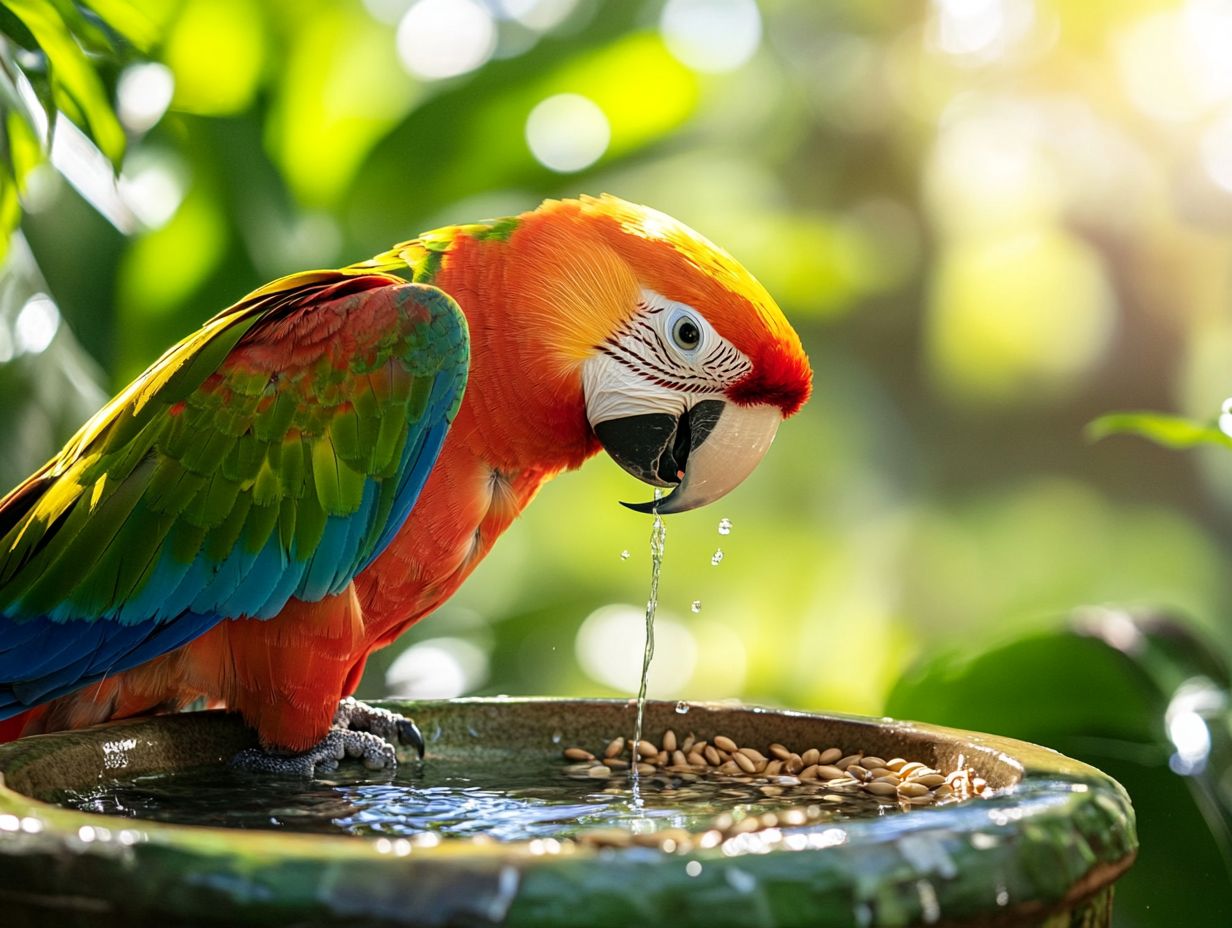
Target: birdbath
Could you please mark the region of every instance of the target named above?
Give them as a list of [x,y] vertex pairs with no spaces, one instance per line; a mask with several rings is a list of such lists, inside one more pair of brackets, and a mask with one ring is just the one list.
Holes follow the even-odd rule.
[[[253,734],[233,716],[206,712],[115,723],[83,731],[32,737],[0,747],[0,900],[6,925],[65,923],[104,925],[152,924],[438,926],[454,925],[569,926],[853,926],[886,925],[1104,926],[1110,924],[1113,882],[1133,863],[1137,845],[1129,796],[1114,780],[1088,765],[1021,741],[909,722],[726,705],[649,702],[645,729],[652,739],[669,729],[752,744],[857,744],[876,756],[914,758],[940,770],[971,766],[988,782],[985,793],[969,800],[840,822],[791,819],[728,832],[714,822],[693,823],[680,840],[578,840],[400,839],[186,825],[87,812],[55,805],[47,799],[137,777],[217,764],[253,743]],[[559,759],[563,745],[596,745],[633,727],[628,701],[485,698],[381,704],[415,717],[428,742],[425,765],[459,763],[498,771]]]

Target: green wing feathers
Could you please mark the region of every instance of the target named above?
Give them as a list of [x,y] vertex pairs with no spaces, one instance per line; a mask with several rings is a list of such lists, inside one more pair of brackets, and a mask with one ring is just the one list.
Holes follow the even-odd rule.
[[338,591],[389,542],[412,508],[462,398],[469,354],[466,323],[455,302],[438,289],[380,274],[317,272],[283,279],[256,292],[177,345],[86,424],[63,452],[0,503],[0,620],[107,620],[129,625],[172,622],[188,612],[198,617],[273,616],[291,596],[313,601]]

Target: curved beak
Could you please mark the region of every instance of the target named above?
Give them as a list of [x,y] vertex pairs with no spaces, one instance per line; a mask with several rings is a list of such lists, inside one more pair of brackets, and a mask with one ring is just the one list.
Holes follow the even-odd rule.
[[759,463],[771,443],[783,418],[778,408],[767,405],[741,406],[721,400],[709,399],[698,402],[677,417],[664,413],[653,413],[608,420],[594,426],[595,432],[609,454],[627,471],[650,485],[675,487],[669,495],[658,501],[622,504],[639,512],[677,513],[697,508],[719,499],[743,481]]

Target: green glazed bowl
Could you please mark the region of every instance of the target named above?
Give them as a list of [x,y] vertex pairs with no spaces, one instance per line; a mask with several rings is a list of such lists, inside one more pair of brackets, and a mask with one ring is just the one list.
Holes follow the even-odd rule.
[[[29,925],[155,925],[556,926],[675,926],[691,928],[818,926],[1104,926],[1110,923],[1112,884],[1132,863],[1137,845],[1130,799],[1115,781],[1091,767],[1025,742],[913,723],[714,704],[693,704],[682,717],[675,703],[650,702],[646,711],[646,736],[657,739],[668,727],[750,744],[855,744],[882,757],[913,757],[945,771],[967,763],[987,779],[990,792],[978,799],[859,821],[764,829],[686,851],[641,846],[595,847],[573,841],[504,843],[449,840],[433,843],[173,825],[73,811],[33,798],[130,777],[223,762],[255,739],[235,717],[219,713],[196,713],[117,723],[84,731],[32,737],[0,747],[0,919],[5,928]],[[633,707],[627,700],[495,699],[381,703],[416,718],[428,742],[428,758],[461,758],[478,765],[558,756],[563,744],[595,745],[632,728]]]

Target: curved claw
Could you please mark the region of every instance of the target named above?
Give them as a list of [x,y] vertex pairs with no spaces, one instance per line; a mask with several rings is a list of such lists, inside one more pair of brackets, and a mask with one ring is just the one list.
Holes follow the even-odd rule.
[[413,720],[405,717],[400,717],[397,722],[397,735],[400,743],[413,747],[420,759],[424,759],[425,749],[425,742],[421,732]]

